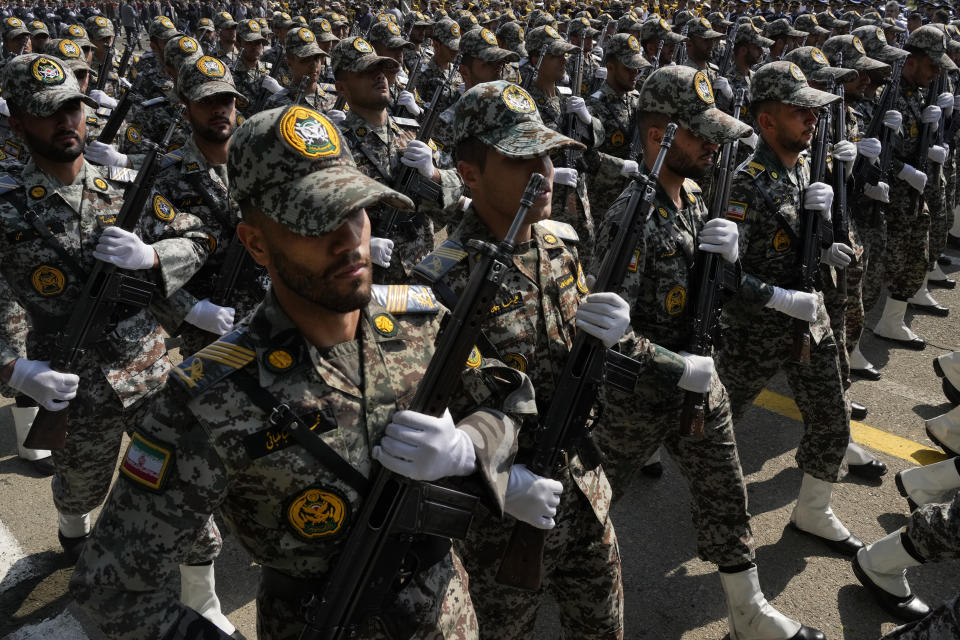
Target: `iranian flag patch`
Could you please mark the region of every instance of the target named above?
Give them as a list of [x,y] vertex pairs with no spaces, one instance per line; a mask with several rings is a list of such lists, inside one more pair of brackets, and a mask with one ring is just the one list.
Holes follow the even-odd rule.
[[726,217],[735,220],[745,220],[745,215],[748,205],[745,203],[733,201],[729,201],[726,210]]
[[152,442],[138,433],[134,433],[120,468],[121,473],[138,484],[155,491],[162,489],[173,460],[173,448],[158,442]]

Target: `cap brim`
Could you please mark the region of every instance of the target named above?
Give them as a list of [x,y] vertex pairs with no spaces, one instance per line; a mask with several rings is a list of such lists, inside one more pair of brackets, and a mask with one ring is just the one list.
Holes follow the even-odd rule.
[[835,82],[845,83],[857,79],[858,75],[857,70],[844,68],[832,67],[826,67],[817,70],[810,75],[811,80],[819,84],[823,84]]
[[867,56],[861,56],[857,61],[853,63],[853,68],[859,72],[885,72],[891,70],[891,65]]
[[516,53],[512,51],[498,47],[488,47],[476,53],[476,57],[487,62],[517,62],[521,57]]
[[58,111],[66,103],[78,99],[92,108],[97,109],[100,105],[88,96],[74,89],[51,89],[35,93],[26,101],[25,110],[36,117],[43,118],[49,117]]
[[292,55],[298,58],[306,58],[318,55],[329,57],[329,54],[321,49],[315,42],[310,42],[294,48],[287,49],[286,55]]
[[563,55],[571,53],[578,50],[579,47],[565,41],[557,39],[550,39],[541,51],[541,53],[545,55]]
[[662,34],[663,38],[666,43],[671,43],[678,44],[682,42],[686,41],[686,37],[674,32],[665,32]]
[[691,118],[683,117],[677,118],[680,125],[710,143],[720,144],[739,139],[750,135],[753,131],[751,126],[735,118],[715,107],[711,107]]
[[778,100],[781,102],[795,106],[810,108],[820,108],[840,100],[840,96],[836,95],[810,87],[803,87],[796,90],[786,97]]
[[231,84],[220,81],[205,82],[195,87],[190,91],[186,93],[186,98],[192,102],[196,102],[213,95],[224,94],[229,94],[239,99],[246,98],[243,94],[237,91]]
[[629,54],[631,55],[619,56],[615,59],[629,69],[638,70],[647,67],[652,66],[650,62],[645,59],[641,54]]
[[456,38],[448,40],[438,40],[443,44],[449,48],[454,51],[459,51],[460,47],[460,38]]
[[382,42],[389,48],[402,48],[407,47],[414,46],[412,42],[408,41],[401,37],[398,36],[394,36]]
[[585,150],[586,146],[537,122],[527,121],[507,127],[476,134],[477,138],[506,157],[517,159],[529,159],[536,158],[560,149],[571,148],[579,150]]
[[705,39],[712,39],[721,38],[726,35],[712,29],[707,29],[701,33],[688,33],[689,36],[697,37]]
[[240,40],[246,42],[263,41],[267,41],[267,37],[264,37],[262,33],[251,33],[240,36]]
[[958,69],[956,65],[946,53],[940,55],[932,58],[938,65],[941,69],[945,71],[950,71]]
[[385,72],[390,73],[397,72],[400,68],[400,64],[392,58],[373,55],[375,56],[364,56],[354,61],[353,63],[342,68],[343,70],[351,72],[363,72],[378,66],[383,67]]

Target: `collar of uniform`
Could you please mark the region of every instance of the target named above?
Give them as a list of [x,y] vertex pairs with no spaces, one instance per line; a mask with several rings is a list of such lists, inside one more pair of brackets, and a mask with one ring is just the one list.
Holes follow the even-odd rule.
[[449,237],[452,239],[456,238],[458,243],[469,251],[471,255],[475,255],[478,250],[468,247],[467,242],[472,239],[485,242],[497,242],[489,229],[479,216],[472,203],[463,214],[460,223]]
[[[44,192],[44,198],[57,193],[72,210],[79,214],[82,208],[83,191],[88,189],[104,193],[104,188],[97,186],[94,181],[98,178],[102,179],[93,166],[84,160],[79,173],[70,185],[65,185],[55,178],[42,171],[31,158],[26,165],[21,176],[28,194],[39,186]],[[81,189],[66,189],[75,185],[81,186]]]
[[654,199],[655,213],[652,217],[661,222],[679,219],[680,210],[688,204],[692,195],[689,191],[685,182],[681,187],[681,195],[682,206],[679,210],[672,199],[658,182],[656,186]]
[[[758,143],[757,150],[754,156],[753,161],[762,165],[766,170],[767,175],[773,180],[778,180],[784,177],[789,181],[793,182],[792,176],[793,172],[785,167],[777,154],[772,149],[766,141],[761,137]],[[803,162],[802,159],[797,163]]]
[[[296,369],[309,359],[306,342],[290,318],[280,305],[271,289],[249,323],[248,333],[256,346],[259,379],[261,386],[267,387],[281,377]],[[280,351],[288,357],[279,358]]]
[[352,130],[357,139],[361,140],[366,136],[372,133],[376,135],[385,145],[389,143],[388,128],[392,129],[395,133],[399,132],[399,128],[394,122],[392,117],[388,115],[387,123],[381,127],[376,127],[351,111],[347,111],[347,115],[345,120],[343,126]]
[[193,136],[190,135],[181,149],[181,173],[186,174],[208,169],[208,164],[202,153],[197,146]]

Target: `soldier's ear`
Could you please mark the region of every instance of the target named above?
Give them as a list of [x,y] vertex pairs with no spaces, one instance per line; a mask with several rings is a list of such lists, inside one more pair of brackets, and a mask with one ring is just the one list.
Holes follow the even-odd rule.
[[476,190],[480,185],[480,179],[482,172],[478,166],[461,160],[457,162],[457,171],[466,186],[472,190]]

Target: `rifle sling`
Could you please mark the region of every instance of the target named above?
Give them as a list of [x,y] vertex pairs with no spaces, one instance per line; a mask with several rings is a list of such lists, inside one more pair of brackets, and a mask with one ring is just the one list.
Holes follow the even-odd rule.
[[[81,280],[85,280],[89,277],[88,273],[66,249],[44,223],[40,216],[34,209],[27,207],[28,208],[18,210],[23,218],[37,233],[45,243],[53,249],[64,262],[68,268],[74,271]],[[15,207],[15,203],[8,199]]]
[[771,210],[780,222],[785,232],[790,237],[791,243],[799,243],[800,239],[798,235],[780,211],[774,200],[767,190],[762,186],[757,177],[752,177],[753,184],[768,208]]
[[370,483],[368,479],[340,455],[318,435],[312,431],[299,417],[294,414],[286,404],[280,401],[271,393],[262,387],[254,377],[246,372],[240,371],[233,378],[242,391],[246,393],[253,403],[268,415],[271,423],[278,428],[288,431],[300,445],[304,447],[315,459],[358,492],[362,496],[366,496],[369,490]]

